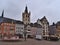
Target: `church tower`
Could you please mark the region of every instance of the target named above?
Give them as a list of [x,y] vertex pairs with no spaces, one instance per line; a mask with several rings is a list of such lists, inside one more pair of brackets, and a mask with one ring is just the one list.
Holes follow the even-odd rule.
[[4,11],[3,9],[1,17],[3,18],[4,16]]
[[22,14],[22,19],[23,23],[27,25],[28,24],[30,24],[30,14],[32,13],[28,12],[28,9],[26,5],[24,12]]

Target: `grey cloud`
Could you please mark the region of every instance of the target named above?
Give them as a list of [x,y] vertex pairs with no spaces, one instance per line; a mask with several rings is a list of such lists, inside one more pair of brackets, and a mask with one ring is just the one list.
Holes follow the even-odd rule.
[[[30,12],[31,10],[31,22],[36,22],[36,21],[39,17],[40,19],[44,16],[48,17],[47,18],[51,25],[52,22],[56,22],[60,20],[60,15],[59,17],[60,13],[60,7],[59,3],[60,5],[60,0],[0,0],[1,4],[0,2],[0,15],[3,9],[5,10],[5,17],[7,17],[15,19],[22,20],[22,13],[24,10],[27,3],[27,5]],[[3,1],[4,1],[4,2],[3,3]]]

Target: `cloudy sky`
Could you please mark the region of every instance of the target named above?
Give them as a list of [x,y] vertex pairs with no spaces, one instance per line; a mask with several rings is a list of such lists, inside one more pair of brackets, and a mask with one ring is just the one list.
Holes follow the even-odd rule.
[[47,16],[46,17],[50,24],[52,24],[52,22],[53,22],[57,23],[55,22],[60,21],[60,0],[0,0],[0,17],[3,9],[4,9],[5,13],[4,12],[4,17],[6,17],[18,20],[22,20],[22,11],[23,13],[26,5],[27,3],[28,9],[31,13],[31,22],[37,22],[35,21],[39,18],[40,20],[43,16]]

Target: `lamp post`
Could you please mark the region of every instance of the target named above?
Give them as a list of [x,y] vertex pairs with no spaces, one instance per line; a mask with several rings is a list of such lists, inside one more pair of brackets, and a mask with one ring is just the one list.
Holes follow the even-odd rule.
[[27,31],[26,26],[28,25],[24,25],[24,38],[26,42],[27,36]]
[[27,32],[25,30],[24,33],[24,38],[26,42],[26,40],[27,36],[26,38],[27,34],[26,36]]

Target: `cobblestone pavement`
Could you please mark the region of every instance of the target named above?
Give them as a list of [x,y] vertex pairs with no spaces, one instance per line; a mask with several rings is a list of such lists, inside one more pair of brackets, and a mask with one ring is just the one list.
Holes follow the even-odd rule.
[[0,41],[0,45],[60,45],[60,41],[53,41],[41,40],[29,39],[26,40],[28,41],[24,41],[22,38],[20,41]]

